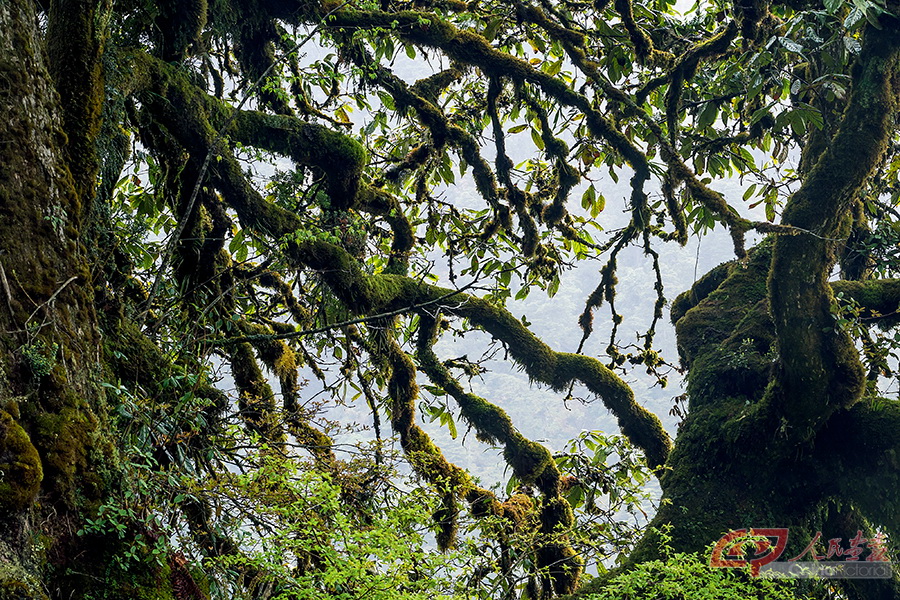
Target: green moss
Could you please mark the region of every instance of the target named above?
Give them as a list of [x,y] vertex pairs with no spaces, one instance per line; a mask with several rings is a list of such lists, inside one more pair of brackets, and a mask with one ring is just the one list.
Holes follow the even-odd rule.
[[238,404],[241,416],[248,428],[270,442],[281,442],[284,438],[284,433],[279,426],[275,417],[275,399],[273,391],[257,363],[250,343],[242,342],[229,347],[228,358],[235,385],[239,393]]
[[0,600],[49,600],[43,591],[41,584],[35,577],[20,566],[13,563],[0,560]]
[[728,262],[719,265],[704,275],[698,280],[694,284],[691,289],[677,296],[673,302],[671,308],[671,323],[676,323],[692,308],[712,293],[728,277],[732,263]]
[[[721,369],[728,370],[733,366],[739,369],[752,365],[758,372],[761,362],[756,358],[751,358],[748,354],[767,355],[774,334],[768,313],[766,279],[771,258],[771,243],[764,242],[752,250],[746,262],[727,263],[719,266],[698,281],[692,289],[679,297],[672,313],[676,326],[677,345],[682,364],[690,368],[689,387],[692,380],[700,380],[695,385],[695,393],[704,390],[708,384],[715,384]],[[709,401],[715,401],[716,391],[710,387],[706,396]]]
[[504,458],[516,474],[526,483],[533,483],[542,475],[547,468],[556,469],[555,464],[548,450],[538,443],[523,438],[507,444],[504,450]]
[[156,18],[155,27],[162,37],[159,50],[164,61],[171,62],[179,62],[184,60],[189,47],[199,41],[200,34],[207,22],[207,0],[161,0],[157,5],[158,14]]
[[518,527],[523,526],[534,509],[534,503],[529,496],[521,493],[512,495],[509,499],[501,504],[502,511],[502,515],[511,521]]
[[42,464],[37,451],[24,429],[4,410],[0,410],[0,511],[16,512],[28,508],[38,494],[43,476]]
[[560,595],[569,594],[576,590],[583,568],[582,561],[573,548],[566,544],[548,544],[536,549],[537,566],[545,572],[544,586],[552,589],[555,594]]
[[64,407],[59,413],[43,412],[37,415],[34,436],[36,442],[41,451],[46,476],[53,490],[72,506],[76,504],[76,495],[82,495],[89,498],[98,498],[102,493],[103,485],[99,471],[91,466],[91,452],[96,446],[98,420],[82,403]]

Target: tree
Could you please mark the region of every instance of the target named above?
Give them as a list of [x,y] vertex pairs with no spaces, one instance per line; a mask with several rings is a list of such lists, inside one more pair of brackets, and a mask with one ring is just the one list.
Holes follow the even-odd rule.
[[[575,463],[522,436],[504,411],[460,382],[481,369],[476,361],[440,358],[434,346],[443,337],[484,330],[533,381],[563,393],[577,384],[602,400],[660,481],[665,500],[625,567],[659,558],[655,532],[668,525],[674,550],[695,553],[737,527],[789,526],[799,553],[816,530],[900,536],[897,453],[900,404],[879,391],[893,377],[897,307],[897,104],[900,91],[900,6],[890,1],[706,3],[679,17],[669,2],[401,2],[185,1],[3,0],[0,4],[0,215],[1,376],[0,383],[0,598],[301,597],[434,593],[452,578],[432,553],[377,553],[414,536],[429,511],[440,547],[452,547],[463,507],[502,548],[497,588],[516,595],[514,572],[525,573],[529,597],[575,593],[582,574],[571,509],[589,486],[562,471]],[[652,336],[663,313],[662,246],[724,226],[734,239],[735,259],[712,270],[670,304],[687,383],[687,415],[673,444],[657,418],[638,403],[622,376],[629,364],[662,370]],[[538,289],[552,295],[570,266],[588,257],[604,264],[579,322],[587,340],[598,308],[608,304],[614,332],[605,357],[556,351],[505,308],[509,299]],[[481,440],[499,446],[519,486],[508,496],[484,488],[442,454],[415,420],[419,400],[441,398]],[[369,406],[378,438],[367,460],[345,461],[303,391],[301,365],[338,396],[356,394]],[[616,258],[629,244],[642,247],[657,274],[653,324],[637,349],[617,341]],[[404,492],[389,492],[383,435],[396,437],[416,477],[430,486],[417,513]],[[629,225],[598,237],[604,203],[598,172],[630,176]],[[898,598],[897,577],[843,585],[849,598]],[[743,201],[728,200],[712,186],[730,175],[751,180]],[[471,180],[480,205],[466,208],[441,194]],[[234,401],[215,385],[215,365],[226,364],[237,389]],[[258,164],[277,156],[291,162],[261,184]],[[431,66],[412,80],[394,67],[408,58]],[[439,282],[429,261],[438,255],[450,268]],[[753,206],[765,207],[765,220],[744,217]],[[276,555],[253,554],[254,544],[280,549]],[[525,144],[530,151],[519,165],[509,157]],[[432,415],[456,426],[438,402]],[[749,231],[767,236],[747,250]],[[523,535],[529,552],[510,554]],[[603,590],[601,577],[581,591]]]

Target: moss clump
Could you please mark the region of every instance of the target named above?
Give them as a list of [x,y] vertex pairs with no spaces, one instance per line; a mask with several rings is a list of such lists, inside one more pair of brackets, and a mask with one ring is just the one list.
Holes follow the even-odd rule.
[[97,418],[84,406],[73,403],[57,413],[40,413],[36,419],[37,423],[34,438],[41,450],[48,479],[52,484],[51,488],[74,507],[77,493],[85,497],[99,498],[103,485],[100,474],[89,468],[92,450],[98,447],[95,442],[98,428]]
[[14,512],[27,508],[37,496],[43,476],[42,464],[37,451],[27,433],[13,418],[8,412],[0,409],[0,511]]
[[41,589],[40,584],[35,578],[21,567],[13,563],[0,561],[0,600],[48,600],[48,598]]
[[704,275],[698,280],[694,284],[691,289],[679,295],[673,302],[671,308],[671,320],[673,324],[678,322],[688,311],[702,301],[714,291],[727,278],[730,273],[731,262],[721,264]]

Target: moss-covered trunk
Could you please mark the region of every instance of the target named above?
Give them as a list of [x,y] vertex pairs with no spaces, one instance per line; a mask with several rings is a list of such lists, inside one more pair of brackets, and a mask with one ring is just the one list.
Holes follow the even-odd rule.
[[[837,260],[836,242],[846,237],[854,198],[879,166],[892,135],[900,86],[900,46],[896,19],[881,29],[867,28],[850,101],[828,145],[807,149],[803,162],[810,166],[798,191],[788,199],[782,223],[796,228],[796,235],[773,237],[754,248],[747,258],[717,267],[676,300],[672,309],[681,361],[687,369],[688,412],[661,480],[664,501],[652,525],[670,525],[675,550],[693,552],[705,550],[732,529],[789,528],[789,539],[781,561],[800,555],[818,531],[824,536],[816,549],[822,554],[831,538],[842,538],[844,546],[861,530],[869,538],[875,523],[890,536],[900,537],[900,495],[896,462],[896,433],[889,432],[899,413],[895,402],[882,403],[874,397],[874,386],[867,387],[864,369],[850,333],[836,324],[833,285],[874,311],[885,310],[877,296],[887,290],[877,282],[849,284],[828,282]],[[844,591],[852,598],[900,598],[900,578],[845,582]],[[659,541],[651,531],[629,559],[632,564],[660,556]]]
[[[103,578],[103,557],[114,551],[111,541],[78,533],[85,516],[94,514],[115,481],[113,446],[104,430],[101,340],[94,308],[94,286],[82,237],[84,206],[91,204],[96,176],[90,138],[98,126],[97,79],[88,80],[57,65],[61,74],[73,79],[61,85],[51,77],[33,3],[27,0],[0,1],[0,328],[0,598],[87,597],[98,584],[108,592],[116,588]],[[70,69],[97,72],[99,44],[81,53],[57,53],[59,60],[70,60]],[[98,5],[89,2],[66,4],[64,12],[81,11],[81,16],[96,27]],[[84,27],[70,20],[68,42],[80,40]]]

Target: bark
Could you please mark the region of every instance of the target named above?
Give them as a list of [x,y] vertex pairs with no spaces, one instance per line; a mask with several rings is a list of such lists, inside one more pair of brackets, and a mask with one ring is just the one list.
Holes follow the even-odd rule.
[[[93,293],[84,249],[78,242],[81,198],[63,155],[65,139],[57,92],[48,72],[31,2],[17,1],[0,3],[0,79],[5,83],[0,96],[0,290],[0,344],[2,351],[0,370],[0,461],[4,466],[0,488],[0,505],[3,511],[0,550],[0,594],[18,590],[19,597],[42,598],[49,587],[47,559],[61,559],[72,547],[79,502],[97,502],[105,485],[96,460],[112,449],[96,436],[99,423],[95,409],[101,396],[91,376],[99,367],[97,322],[93,310]],[[42,522],[52,542],[39,556],[32,541],[34,522]]]

